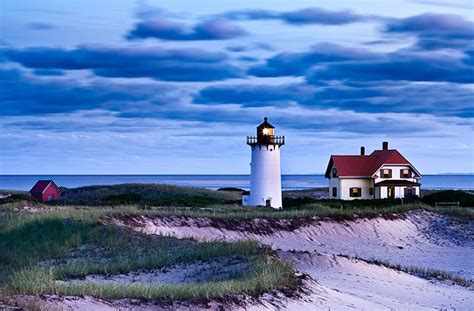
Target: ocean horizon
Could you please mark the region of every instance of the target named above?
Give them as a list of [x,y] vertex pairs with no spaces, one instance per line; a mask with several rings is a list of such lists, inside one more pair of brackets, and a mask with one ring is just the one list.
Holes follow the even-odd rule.
[[[250,182],[250,175],[217,174],[169,175],[130,175],[126,174],[110,175],[89,175],[0,175],[0,190],[19,190],[26,191],[30,190],[37,180],[44,179],[51,179],[55,181],[58,186],[69,188],[96,185],[108,185],[128,183],[147,183],[168,184],[180,186],[205,188],[214,190],[225,187],[234,187],[249,190]],[[431,189],[435,190],[444,189],[454,190],[458,189],[469,190],[474,190],[474,174],[434,174],[430,175],[424,175],[420,180],[422,189]],[[329,183],[323,174],[288,174],[282,176],[282,190],[298,190],[314,188],[327,187]]]

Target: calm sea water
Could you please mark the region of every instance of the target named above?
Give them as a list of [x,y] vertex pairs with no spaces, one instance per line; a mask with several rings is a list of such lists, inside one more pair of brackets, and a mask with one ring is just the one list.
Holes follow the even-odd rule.
[[[53,179],[58,185],[70,188],[91,185],[106,185],[126,183],[158,183],[192,187],[199,187],[213,189],[217,189],[221,187],[235,187],[249,190],[250,180],[250,175],[0,175],[0,189],[7,190],[29,190],[38,179]],[[427,189],[474,189],[474,174],[469,175],[424,175],[421,180],[422,188]],[[325,187],[329,184],[323,175],[282,175],[282,190],[305,189],[319,187]]]

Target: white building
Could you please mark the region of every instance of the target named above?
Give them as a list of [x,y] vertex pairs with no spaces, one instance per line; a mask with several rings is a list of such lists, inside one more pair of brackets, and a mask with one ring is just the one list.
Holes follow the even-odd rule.
[[345,200],[362,199],[390,199],[420,196],[420,184],[418,181],[421,177],[421,175],[412,164],[395,149],[388,149],[388,142],[383,142],[382,150],[375,150],[369,155],[365,155],[365,148],[361,147],[360,155],[331,155],[325,175],[329,180],[329,197],[332,198]]
[[285,144],[284,136],[275,136],[275,128],[268,122],[266,116],[264,122],[257,127],[257,136],[247,136],[247,143],[251,148],[251,170],[250,193],[245,193],[242,197],[242,204],[245,206],[266,206],[276,208],[282,208],[281,176],[280,167],[280,148]]

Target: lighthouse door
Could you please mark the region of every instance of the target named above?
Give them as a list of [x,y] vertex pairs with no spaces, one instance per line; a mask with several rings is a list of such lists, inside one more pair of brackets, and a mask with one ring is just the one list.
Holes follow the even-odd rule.
[[271,198],[267,198],[265,202],[265,206],[267,207],[271,207]]

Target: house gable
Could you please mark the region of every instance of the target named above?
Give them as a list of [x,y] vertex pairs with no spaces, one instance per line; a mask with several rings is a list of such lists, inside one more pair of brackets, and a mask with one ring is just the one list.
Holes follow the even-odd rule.
[[31,196],[36,199],[40,200],[45,201],[49,200],[48,196],[55,200],[61,199],[60,198],[60,190],[58,186],[51,180],[39,180],[32,188],[30,191]]
[[416,175],[412,177],[420,178],[421,175],[412,164],[395,149],[388,149],[384,150],[375,150],[369,155],[331,155],[325,174],[325,178],[331,178],[331,173],[332,167],[335,167],[339,178],[380,178],[380,169],[384,166],[388,165],[393,166],[402,166],[411,168]]

